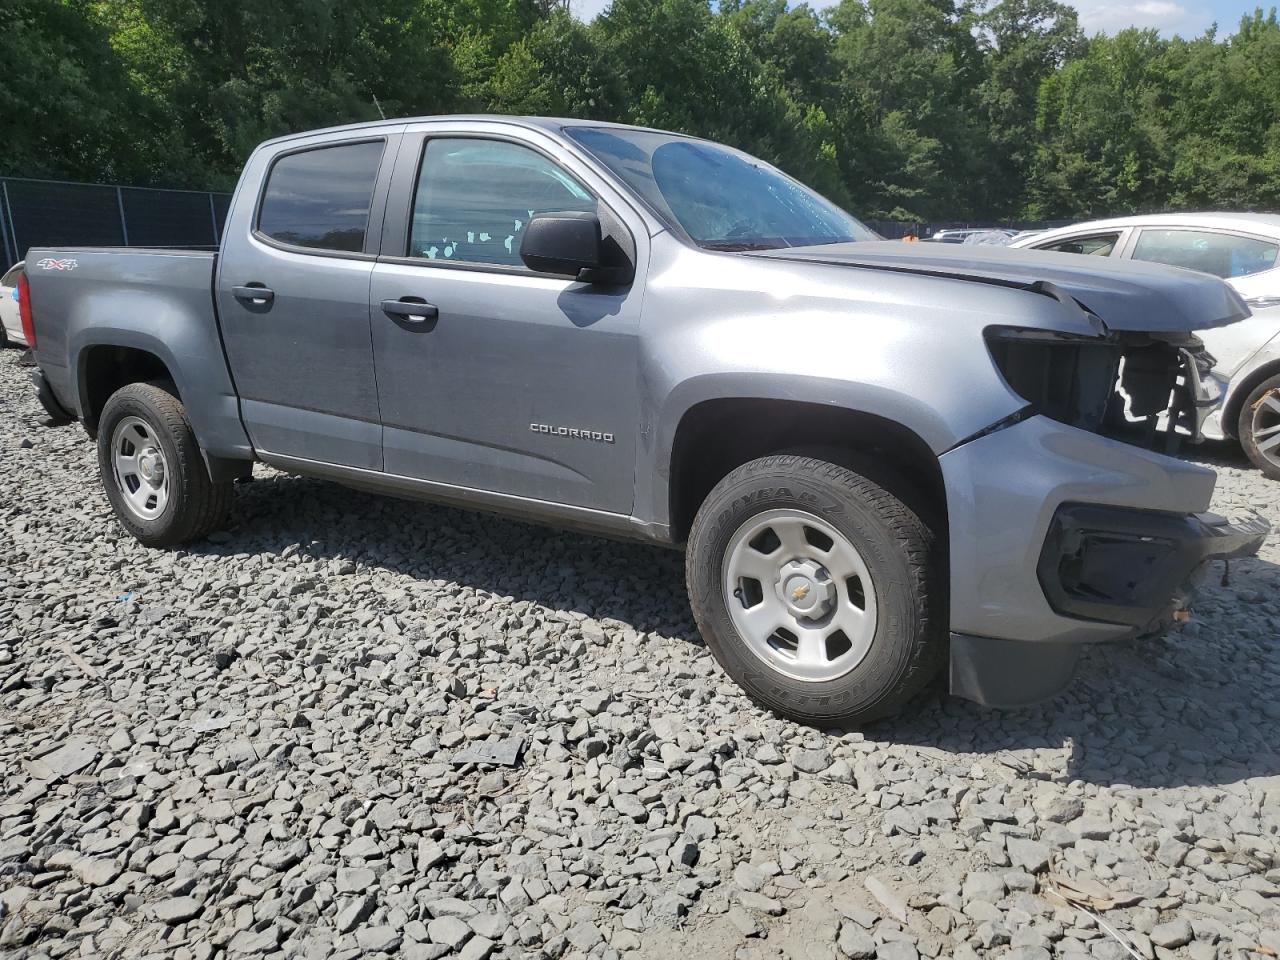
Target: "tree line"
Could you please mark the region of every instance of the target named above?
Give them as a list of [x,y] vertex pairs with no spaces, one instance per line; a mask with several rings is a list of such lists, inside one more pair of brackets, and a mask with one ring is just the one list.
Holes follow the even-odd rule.
[[8,0],[0,12],[0,172],[15,175],[226,190],[257,142],[286,132],[386,116],[495,112],[616,120],[712,137],[766,158],[863,217],[914,220],[1083,218],[1154,209],[1280,209],[1280,28],[1274,8],[1245,16],[1233,34],[1167,39],[1148,29],[1085,37],[1072,7],[1053,0],[845,0],[820,12],[774,0],[619,0],[588,25],[575,19],[564,0]]

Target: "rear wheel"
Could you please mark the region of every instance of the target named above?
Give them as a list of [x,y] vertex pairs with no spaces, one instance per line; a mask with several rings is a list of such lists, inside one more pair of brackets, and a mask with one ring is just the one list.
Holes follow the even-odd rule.
[[1253,390],[1245,402],[1239,415],[1237,429],[1242,447],[1249,458],[1266,476],[1274,480],[1280,480],[1280,374],[1265,381]]
[[891,492],[845,467],[804,456],[771,456],[745,464],[726,477],[705,500],[694,521],[687,552],[687,580],[694,614],[705,641],[725,671],[757,701],[795,720],[821,724],[868,721],[895,712],[936,674],[945,650],[939,610],[932,533],[926,524]]
[[101,481],[118,520],[134,537],[147,546],[160,547],[171,546],[198,539],[213,531],[226,516],[232,494],[232,484],[211,481],[183,406],[168,383],[134,383],[117,390],[106,402],[98,426],[98,452]]

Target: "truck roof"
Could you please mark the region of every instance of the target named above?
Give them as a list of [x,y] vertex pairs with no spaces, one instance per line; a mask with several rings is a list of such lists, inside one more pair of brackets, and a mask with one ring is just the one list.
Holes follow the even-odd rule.
[[678,136],[684,135],[657,129],[604,121],[564,118],[487,114],[456,114],[390,118],[296,132],[264,141],[260,146],[267,146],[324,133],[369,131],[406,124],[448,120],[455,121],[500,122],[529,129],[556,130],[568,127],[584,127],[635,130]]

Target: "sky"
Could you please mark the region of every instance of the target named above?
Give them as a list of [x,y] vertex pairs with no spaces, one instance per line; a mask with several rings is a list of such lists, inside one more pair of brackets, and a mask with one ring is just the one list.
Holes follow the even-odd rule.
[[[1178,33],[1185,37],[1198,36],[1212,24],[1218,22],[1220,35],[1233,33],[1241,17],[1258,6],[1268,9],[1277,0],[1139,0],[1135,3],[1122,0],[1075,0],[1072,4],[1079,11],[1082,28],[1090,35],[1099,32],[1114,33],[1127,27],[1155,28],[1168,37]],[[579,19],[590,20],[608,6],[609,0],[572,0],[572,10]],[[811,6],[818,9],[833,5],[838,0],[809,0]]]

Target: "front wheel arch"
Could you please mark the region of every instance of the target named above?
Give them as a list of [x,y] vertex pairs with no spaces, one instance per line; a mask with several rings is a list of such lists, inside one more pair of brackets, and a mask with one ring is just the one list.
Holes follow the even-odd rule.
[[1234,439],[1239,440],[1239,420],[1248,398],[1263,382],[1280,374],[1280,359],[1274,359],[1266,362],[1250,372],[1247,376],[1232,392],[1227,404],[1223,409],[1222,422],[1223,430]]
[[930,523],[945,551],[948,526],[946,489],[940,462],[925,440],[913,429],[881,416],[849,408],[803,401],[756,398],[725,398],[700,402],[684,413],[677,426],[670,455],[667,496],[672,539],[678,543],[685,541],[698,509],[712,489],[734,469],[754,459],[777,454],[803,454],[851,468],[893,491]]
[[[1276,430],[1280,428],[1280,412],[1274,409],[1280,394],[1280,371],[1272,376],[1257,383],[1244,398],[1241,404],[1236,425],[1237,436],[1246,455],[1253,464],[1269,479],[1280,481],[1280,447],[1276,446],[1278,438]],[[1259,435],[1264,438],[1260,444]]]

